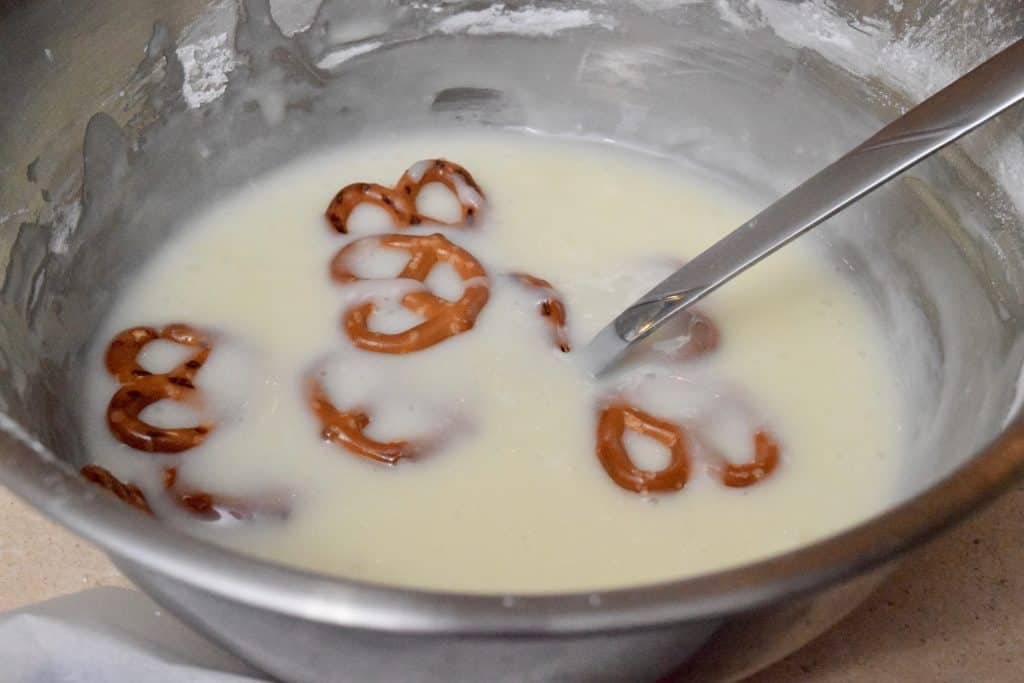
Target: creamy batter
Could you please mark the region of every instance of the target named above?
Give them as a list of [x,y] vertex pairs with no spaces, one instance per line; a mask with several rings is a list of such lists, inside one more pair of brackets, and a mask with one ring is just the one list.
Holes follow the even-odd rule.
[[[717,349],[684,361],[664,362],[677,343],[670,339],[600,383],[591,382],[553,340],[553,327],[538,311],[544,293],[507,275],[522,272],[550,281],[566,310],[566,339],[577,348],[638,295],[753,213],[752,207],[661,161],[612,147],[510,134],[443,134],[387,139],[340,149],[288,166],[197,214],[124,291],[95,343],[82,416],[93,461],[139,488],[158,517],[219,544],[291,565],[384,584],[475,592],[543,592],[610,588],[680,578],[759,559],[836,532],[879,511],[899,493],[897,402],[878,329],[852,288],[808,243],[791,246],[715,293],[701,308],[720,333]],[[119,385],[103,364],[109,341],[126,328],[184,323],[206,331],[216,340],[194,383],[206,400],[203,408],[166,401],[149,406],[141,416],[158,427],[211,425],[200,445],[176,454],[147,453],[115,440],[107,423],[107,408]],[[420,351],[397,356],[358,349],[342,325],[343,314],[360,302],[374,301],[373,330],[395,333],[421,321],[398,303],[421,284],[393,279],[410,255],[382,247],[370,236],[398,232],[409,235],[441,234],[473,255],[485,270],[490,294],[473,327]],[[362,181],[390,186],[416,160],[440,157],[459,163],[472,173],[485,196],[470,228],[422,225],[396,230],[386,212],[365,204],[356,207],[343,235],[330,227],[323,212],[340,187]],[[599,408],[616,399],[700,433],[703,446],[691,442],[689,478],[679,491],[636,493],[614,483],[594,452]],[[309,400],[309,380],[315,377],[338,410],[359,409],[373,417],[365,434],[380,441],[403,439],[431,444],[419,457],[381,465],[326,439]],[[744,489],[723,486],[713,453],[737,463],[753,458],[757,430],[769,431],[779,446],[779,464],[767,477]],[[194,514],[165,491],[165,467],[176,468],[176,486],[248,503],[246,518]],[[146,345],[140,363],[157,374],[183,362],[196,350],[162,341]],[[666,447],[629,431],[623,441],[639,468],[655,471],[669,463]],[[428,185],[418,204],[424,213],[458,222],[459,206],[445,189]],[[472,284],[441,263],[424,283],[443,298],[456,299]],[[344,285],[329,276],[334,254],[358,239],[347,265],[364,280]]]

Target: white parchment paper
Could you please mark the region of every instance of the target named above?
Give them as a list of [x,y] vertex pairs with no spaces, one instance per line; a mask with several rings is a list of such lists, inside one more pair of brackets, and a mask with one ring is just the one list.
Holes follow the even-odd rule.
[[238,660],[205,640],[139,592],[116,588],[98,588],[24,608],[0,615],[0,679],[5,683],[98,683],[131,681],[141,683],[254,683],[267,680]]

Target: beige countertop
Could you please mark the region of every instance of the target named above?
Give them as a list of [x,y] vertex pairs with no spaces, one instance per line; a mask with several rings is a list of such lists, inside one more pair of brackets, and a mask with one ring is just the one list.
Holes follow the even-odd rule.
[[[982,681],[997,682],[1024,681],[1024,532],[1024,486],[1017,486],[992,506],[942,538],[915,552],[870,600],[832,630],[782,662],[753,678],[751,683],[857,683],[861,681],[940,682]],[[96,549],[42,518],[4,490],[0,488],[0,611],[99,585],[131,586]]]

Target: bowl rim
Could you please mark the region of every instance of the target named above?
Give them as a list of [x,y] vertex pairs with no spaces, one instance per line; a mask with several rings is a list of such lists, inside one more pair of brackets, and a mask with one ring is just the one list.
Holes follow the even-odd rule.
[[887,563],[979,509],[1024,476],[1024,404],[1016,404],[998,435],[949,473],[920,492],[873,517],[843,531],[782,554],[723,570],[671,581],[611,590],[532,595],[472,594],[393,587],[320,574],[246,556],[176,530],[124,504],[83,480],[75,470],[0,411],[0,482],[35,509],[129,565],[210,594],[291,617],[342,627],[415,634],[454,635],[542,635],[599,633],[709,619],[752,609],[835,583]]
[[393,587],[320,574],[249,557],[185,534],[133,509],[85,481],[70,467],[0,412],[0,482],[39,511],[96,545],[120,561],[226,599],[301,619],[342,627],[414,634],[477,635],[542,635],[608,632],[714,618],[759,607],[848,578],[888,562],[967,516],[1024,476],[1024,407],[1018,407],[999,435],[958,468],[923,491],[872,518],[842,532],[785,553],[729,569],[666,582],[602,591],[542,594],[472,594]]

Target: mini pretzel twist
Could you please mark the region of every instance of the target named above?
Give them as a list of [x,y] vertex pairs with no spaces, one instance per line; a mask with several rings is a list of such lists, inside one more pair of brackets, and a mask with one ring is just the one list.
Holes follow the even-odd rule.
[[379,353],[402,354],[426,349],[446,339],[471,329],[489,297],[489,283],[485,269],[472,254],[451,242],[440,234],[425,236],[387,234],[353,241],[340,250],[333,259],[331,266],[331,277],[340,284],[363,280],[349,269],[350,254],[368,239],[383,247],[408,251],[411,257],[398,277],[424,282],[437,262],[449,263],[465,283],[464,293],[457,301],[450,301],[437,296],[428,291],[418,291],[405,294],[401,303],[407,309],[424,318],[423,322],[400,333],[383,333],[372,331],[369,326],[369,320],[376,307],[372,301],[350,307],[344,314],[344,328],[356,347]]
[[180,484],[177,467],[165,467],[164,472],[164,488],[177,505],[194,515],[203,519],[214,521],[222,518],[226,515],[239,520],[248,521],[258,516],[285,519],[291,514],[291,508],[281,495],[270,495],[253,498],[227,495],[185,488]]
[[[356,207],[364,203],[375,205],[385,210],[390,216],[395,227],[401,228],[424,224],[432,224],[453,227],[472,226],[483,205],[484,194],[472,176],[464,167],[443,159],[431,159],[418,162],[406,170],[393,188],[373,183],[353,183],[341,189],[331,201],[325,213],[326,217],[335,230],[343,234],[348,232],[348,220]],[[418,212],[416,204],[418,196],[424,187],[435,182],[442,184],[451,191],[460,205],[461,217],[458,222],[448,222]]]
[[308,381],[308,398],[312,411],[321,424],[323,438],[332,442],[359,456],[378,462],[390,465],[394,465],[404,459],[413,459],[424,451],[424,444],[405,440],[383,442],[372,439],[364,434],[372,419],[364,410],[341,411],[331,401],[321,382],[313,378]]
[[108,470],[98,465],[88,465],[81,468],[80,472],[85,479],[111,492],[122,501],[148,514],[152,514],[152,511],[143,492],[134,484],[122,482]]
[[520,272],[515,272],[508,275],[514,280],[527,287],[539,290],[546,295],[538,304],[538,309],[541,315],[548,321],[552,328],[552,333],[555,345],[563,352],[569,352],[571,348],[566,331],[566,311],[565,306],[552,284],[544,279]]
[[[608,476],[621,488],[641,494],[668,492],[682,489],[688,481],[690,467],[689,454],[684,433],[678,426],[622,402],[614,402],[601,409],[597,430],[597,455]],[[659,471],[644,470],[637,467],[632,460],[624,444],[624,435],[627,430],[652,438],[667,447],[670,453],[670,461],[667,467]]]
[[[689,454],[686,443],[687,435],[680,426],[653,416],[621,401],[614,401],[603,408],[598,420],[596,450],[599,459],[610,478],[622,488],[641,494],[665,492],[681,489],[686,484],[689,472]],[[780,447],[776,438],[763,429],[754,434],[755,455],[751,461],[734,465],[698,434],[694,437],[700,451],[710,458],[709,470],[725,486],[732,488],[745,488],[761,482],[776,470],[780,462]],[[671,459],[668,467],[656,472],[639,469],[633,462],[623,442],[626,429],[652,438],[669,448]]]
[[[146,407],[162,400],[169,400],[185,403],[197,403],[200,397],[193,383],[196,374],[207,360],[212,349],[211,343],[203,332],[184,324],[171,324],[159,331],[149,327],[135,327],[119,333],[111,342],[106,353],[106,367],[122,386],[110,400],[107,413],[108,426],[115,437],[132,448],[148,452],[175,453],[199,446],[213,429],[213,424],[206,423],[187,428],[158,428],[144,421],[138,416]],[[143,368],[137,358],[145,346],[158,339],[162,339],[186,346],[195,347],[196,351],[189,359],[166,373],[154,374]]]

